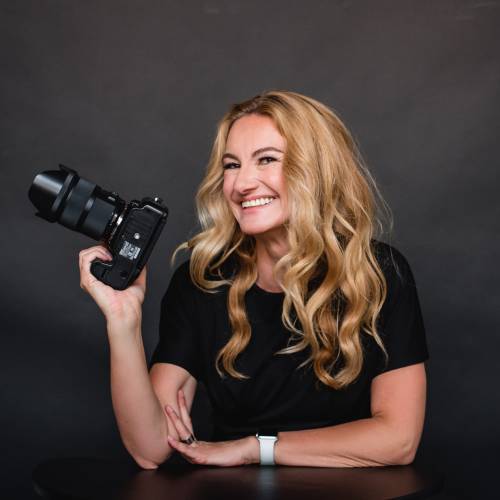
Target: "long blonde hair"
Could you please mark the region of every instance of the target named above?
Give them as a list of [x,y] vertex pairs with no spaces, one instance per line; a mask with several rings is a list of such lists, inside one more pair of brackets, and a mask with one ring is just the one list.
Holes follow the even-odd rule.
[[[236,357],[247,347],[251,337],[251,327],[245,311],[245,294],[257,280],[255,237],[242,233],[223,195],[223,175],[222,160],[229,131],[233,123],[241,117],[252,113],[270,117],[286,142],[283,170],[288,195],[289,219],[285,225],[288,236],[289,250],[275,265],[275,276],[282,276],[280,284],[284,291],[282,322],[291,333],[288,346],[274,354],[291,354],[310,348],[311,354],[298,368],[311,362],[318,380],[334,389],[345,387],[354,381],[361,372],[364,357],[361,336],[363,332],[373,338],[387,358],[387,354],[376,327],[376,322],[387,293],[386,282],[371,245],[376,229],[384,231],[378,208],[385,208],[390,213],[371,175],[364,165],[354,140],[342,121],[330,108],[311,98],[290,91],[269,91],[231,107],[219,123],[205,175],[196,195],[196,205],[201,231],[177,247],[172,255],[172,264],[178,251],[187,248],[191,250],[190,275],[194,284],[205,292],[216,293],[221,285],[228,285],[227,306],[232,333],[230,340],[218,353],[214,364],[220,376],[225,377],[220,365],[230,376],[240,379],[250,378],[234,369]],[[221,273],[221,266],[231,255],[238,263],[238,272],[229,278]],[[206,271],[220,279],[206,279]],[[309,290],[312,279],[319,285]],[[383,204],[376,204],[376,195]],[[342,365],[335,371],[337,361]]]

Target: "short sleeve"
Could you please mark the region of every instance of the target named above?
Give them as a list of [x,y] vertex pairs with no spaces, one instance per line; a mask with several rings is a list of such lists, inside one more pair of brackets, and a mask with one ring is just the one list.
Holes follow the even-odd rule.
[[379,333],[386,349],[388,356],[388,362],[381,365],[378,371],[380,373],[422,362],[427,360],[429,356],[423,319],[414,276],[407,260],[398,250],[391,246],[384,244],[386,251],[381,264],[387,283],[387,296],[381,311],[379,325]]
[[167,290],[162,299],[161,304],[159,327],[159,341],[152,355],[149,366],[158,363],[169,363],[177,365],[185,369],[198,380],[201,373],[198,316],[195,304],[195,287],[191,280],[189,273],[189,260],[179,266],[173,275]]

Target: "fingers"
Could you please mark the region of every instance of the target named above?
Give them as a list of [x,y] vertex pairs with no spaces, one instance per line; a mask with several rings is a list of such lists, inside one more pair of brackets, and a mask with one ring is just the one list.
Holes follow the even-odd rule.
[[192,423],[187,407],[184,392],[181,390],[178,391],[178,396],[180,416],[183,422],[190,432],[194,435]]
[[165,406],[166,416],[169,423],[169,429],[171,429],[171,425],[173,425],[178,435],[179,440],[174,437],[171,430],[167,436],[167,441],[171,447],[183,455],[186,460],[194,464],[203,462],[197,457],[196,453],[199,442],[195,442],[190,445],[181,442],[180,439],[184,439],[188,437],[186,426],[183,425],[174,409],[168,405]]
[[165,415],[167,420],[168,428],[168,435],[177,439],[179,438],[175,425],[172,419],[169,414],[166,410],[166,406],[165,408]]
[[188,428],[183,422],[176,412],[171,406],[167,404],[165,408],[167,415],[171,420],[181,440],[188,438],[192,433],[192,429]]
[[188,437],[192,434],[194,435],[194,432],[191,419],[188,411],[184,394],[183,390],[179,390],[178,393],[179,414],[169,405],[165,405],[165,409],[167,416],[171,419],[180,438],[180,439],[184,439]]
[[89,285],[97,280],[90,272],[90,267],[93,260],[97,258],[107,261],[112,260],[112,255],[106,247],[99,245],[80,251],[79,256],[80,280],[80,287],[87,292]]

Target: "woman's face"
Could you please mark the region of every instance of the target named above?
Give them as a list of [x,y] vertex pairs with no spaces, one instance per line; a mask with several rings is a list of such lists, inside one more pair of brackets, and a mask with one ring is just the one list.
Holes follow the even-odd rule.
[[226,150],[222,160],[224,171],[223,193],[243,233],[256,236],[261,235],[271,236],[282,232],[283,224],[288,218],[287,200],[282,166],[286,147],[286,142],[276,128],[271,118],[256,114],[250,114],[243,117],[234,122],[227,137]]

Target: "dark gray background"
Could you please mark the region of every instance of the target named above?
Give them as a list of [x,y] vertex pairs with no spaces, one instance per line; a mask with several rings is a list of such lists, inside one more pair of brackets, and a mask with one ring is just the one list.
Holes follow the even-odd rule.
[[[447,475],[447,487],[441,498],[493,496],[488,478],[496,472],[496,456],[500,446],[496,359],[499,351],[498,276],[500,204],[497,197],[499,92],[500,12],[499,2],[466,0],[322,1],[251,2],[211,0],[197,2],[151,1],[2,1],[0,5],[1,94],[0,133],[1,146],[2,286],[1,412],[2,444],[2,484],[12,498],[30,497],[30,475],[35,463],[50,457],[123,455],[110,401],[108,348],[103,317],[91,298],[79,289],[78,252],[95,242],[79,234],[37,218],[26,194],[35,173],[65,163],[104,188],[117,191],[124,199],[159,194],[171,209],[167,225],[148,265],[148,289],[144,307],[143,338],[149,355],[156,343],[160,300],[171,275],[169,260],[173,248],[196,231],[193,196],[202,177],[217,121],[230,104],[269,89],[287,89],[305,93],[333,107],[353,132],[396,220],[392,241],[410,261],[417,283],[430,347],[427,423],[418,456],[438,462]],[[207,402],[202,391],[195,401],[195,423],[201,435],[209,430]]]

